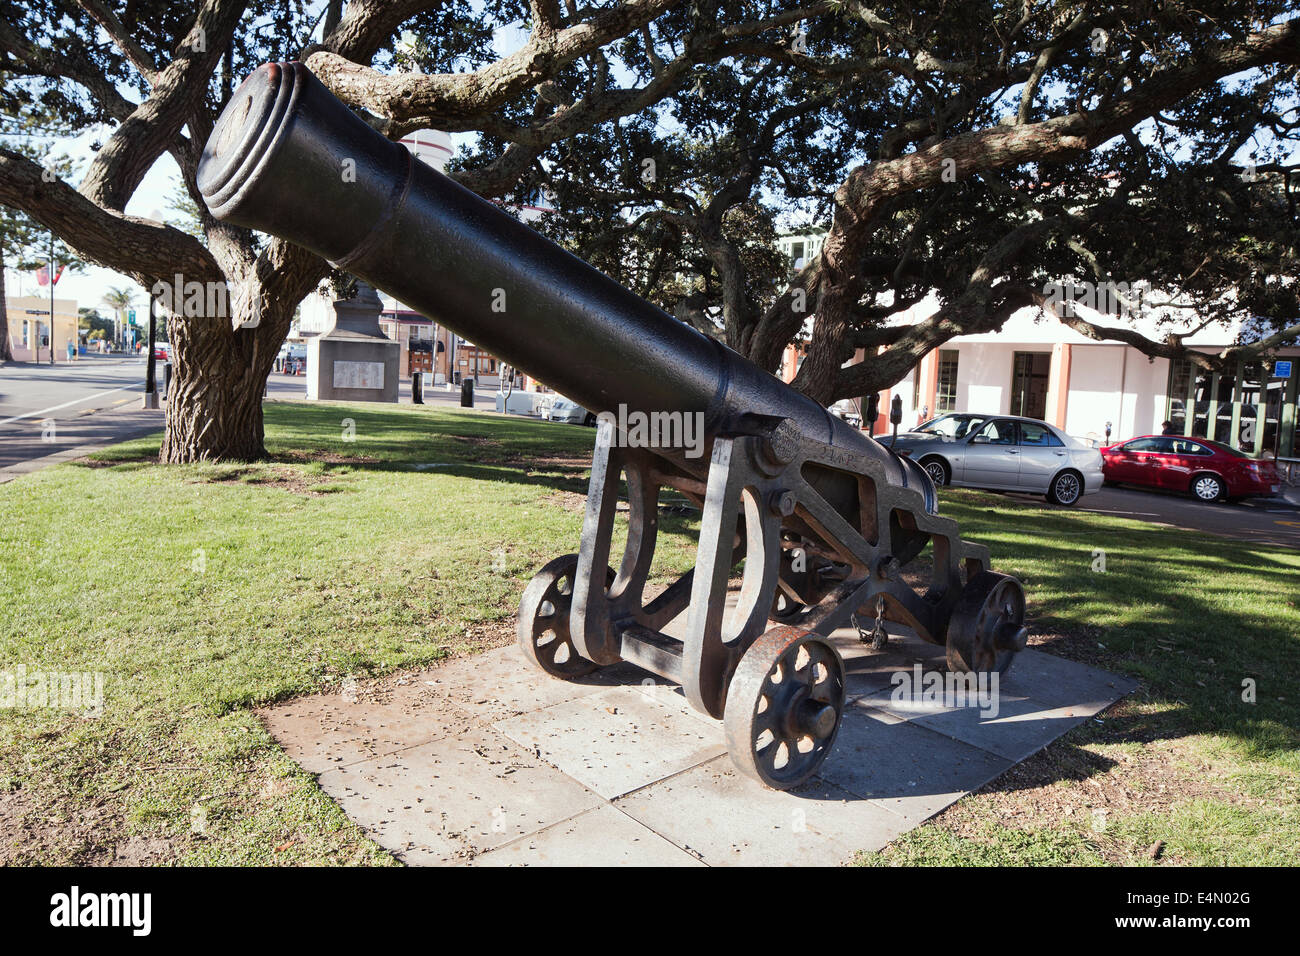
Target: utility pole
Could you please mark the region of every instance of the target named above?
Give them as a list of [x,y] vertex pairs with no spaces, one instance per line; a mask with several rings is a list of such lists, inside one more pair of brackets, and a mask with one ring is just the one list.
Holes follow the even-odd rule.
[[[49,337],[50,361],[51,366],[55,365],[54,355],[55,343],[54,339],[55,317],[55,284],[56,280],[55,267],[55,235],[51,229],[50,234],[50,264],[49,268],[50,294]],[[39,347],[39,340],[37,346]]]
[[142,407],[149,409],[157,409],[159,405],[156,383],[155,346],[156,325],[155,320],[155,298],[153,292],[149,289],[148,352],[146,371],[145,391]]

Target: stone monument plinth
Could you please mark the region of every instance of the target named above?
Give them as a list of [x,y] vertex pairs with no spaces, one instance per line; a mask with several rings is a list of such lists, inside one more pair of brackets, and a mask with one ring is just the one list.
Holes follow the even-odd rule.
[[400,344],[384,336],[378,320],[383,307],[374,289],[358,280],[354,297],[333,302],[334,321],[326,332],[307,341],[307,398],[315,400],[397,402]]

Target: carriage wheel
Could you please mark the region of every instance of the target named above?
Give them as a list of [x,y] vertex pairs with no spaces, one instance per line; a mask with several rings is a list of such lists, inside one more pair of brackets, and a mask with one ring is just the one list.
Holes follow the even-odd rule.
[[780,790],[796,787],[814,774],[828,754],[836,736],[845,703],[844,665],[838,651],[818,634],[783,625],[767,631],[745,652],[731,680],[724,712],[724,725],[730,757],[739,770],[768,787]]
[[[570,680],[580,678],[594,671],[598,665],[580,656],[573,642],[569,627],[573,588],[579,555],[569,554],[558,558],[543,566],[526,588],[522,597],[517,619],[517,639],[526,659],[535,666],[552,676]],[[607,569],[606,587],[612,584],[615,576],[613,569]]]
[[946,659],[950,670],[964,672],[1005,672],[1016,653],[1025,647],[1029,630],[1024,626],[1025,600],[1023,589],[1016,578],[984,570],[971,579],[966,586],[949,622],[946,644]]

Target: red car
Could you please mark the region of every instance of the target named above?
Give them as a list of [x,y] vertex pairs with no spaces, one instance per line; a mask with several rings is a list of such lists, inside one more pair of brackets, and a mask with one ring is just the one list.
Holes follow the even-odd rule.
[[1200,500],[1211,502],[1224,498],[1274,495],[1281,489],[1274,461],[1252,459],[1228,445],[1202,438],[1152,435],[1135,438],[1102,449],[1104,478],[1108,484],[1133,484],[1192,494]]

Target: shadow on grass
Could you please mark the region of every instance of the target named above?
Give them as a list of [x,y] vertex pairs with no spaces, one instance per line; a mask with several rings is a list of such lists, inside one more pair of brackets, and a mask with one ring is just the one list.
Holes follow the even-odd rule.
[[[594,437],[593,429],[477,412],[460,412],[424,407],[325,403],[319,404],[269,402],[264,406],[267,458],[251,463],[215,462],[184,466],[205,479],[224,482],[239,477],[246,483],[275,487],[275,481],[255,481],[256,469],[285,464],[323,474],[343,474],[359,471],[442,475],[543,486],[553,490],[584,493]],[[158,459],[161,436],[153,435],[123,443],[72,463],[75,467],[132,471],[162,466]]]
[[1172,528],[1159,528],[1129,519],[1078,512],[1063,512],[1003,501],[997,510],[984,507],[991,497],[974,494],[946,504],[968,538],[990,545],[995,569],[1018,576],[1026,585],[1033,631],[1041,636],[1037,648],[1141,679],[1135,701],[1152,706],[1150,714],[1079,731],[1089,740],[1142,742],[1204,734],[1226,736],[1230,747],[1253,757],[1295,763],[1300,747],[1300,645],[1300,556],[1293,551]]

